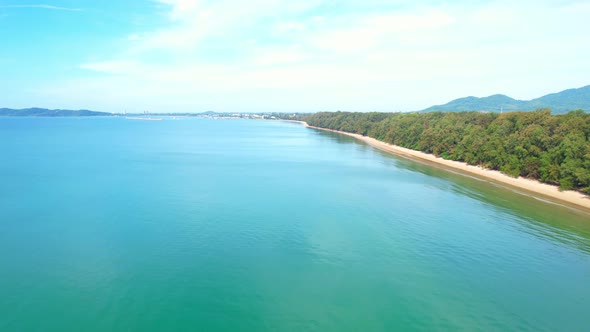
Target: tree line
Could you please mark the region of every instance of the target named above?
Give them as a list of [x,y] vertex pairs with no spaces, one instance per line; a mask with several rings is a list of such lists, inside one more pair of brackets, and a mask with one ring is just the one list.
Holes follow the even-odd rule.
[[306,121],[309,125],[365,135],[392,144],[436,155],[446,159],[464,162],[499,171],[514,177],[520,176],[559,186],[563,190],[577,190],[590,195],[590,115],[580,110],[558,115],[552,115],[550,110],[543,109],[532,112],[486,113],[478,112],[382,113],[324,112],[298,116],[299,120]]

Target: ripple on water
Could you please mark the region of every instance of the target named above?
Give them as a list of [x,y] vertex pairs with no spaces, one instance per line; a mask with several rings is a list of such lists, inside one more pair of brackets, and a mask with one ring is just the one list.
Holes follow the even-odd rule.
[[590,296],[590,225],[588,215],[526,197],[488,183],[385,154],[346,137],[314,131],[295,124],[262,121],[218,121],[199,119],[143,123],[114,119],[92,120],[48,119],[0,119],[0,145],[4,158],[0,166],[0,262],[2,277],[0,281],[0,330],[106,330],[242,330],[393,331],[468,330],[581,331],[587,327],[585,304]]

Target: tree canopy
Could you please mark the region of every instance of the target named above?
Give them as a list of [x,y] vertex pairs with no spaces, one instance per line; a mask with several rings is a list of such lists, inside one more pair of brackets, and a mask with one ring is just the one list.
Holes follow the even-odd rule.
[[370,113],[324,112],[301,116],[301,120],[306,121],[309,125],[364,135],[392,144],[436,155],[446,159],[464,162],[503,172],[514,177],[520,176],[559,186],[563,190],[578,190],[590,195],[590,115],[582,111],[575,111],[560,115],[552,115],[549,109],[541,109],[533,112],[486,113],[478,112],[446,113],[439,112],[425,113]]

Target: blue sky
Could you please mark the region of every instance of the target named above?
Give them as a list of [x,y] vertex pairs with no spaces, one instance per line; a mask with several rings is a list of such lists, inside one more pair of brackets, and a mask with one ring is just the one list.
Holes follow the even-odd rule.
[[410,111],[469,95],[482,96],[501,93],[520,99],[530,99],[549,93],[590,84],[590,19],[590,1],[484,1],[310,0],[128,0],[124,1],[60,0],[31,1],[0,0],[0,89],[0,107],[26,108],[32,106],[71,109],[89,109],[114,112],[151,110],[155,112],[248,111]]

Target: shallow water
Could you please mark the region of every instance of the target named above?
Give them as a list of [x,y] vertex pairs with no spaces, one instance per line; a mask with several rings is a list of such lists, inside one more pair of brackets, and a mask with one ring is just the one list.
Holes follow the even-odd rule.
[[351,138],[283,122],[240,120],[183,119],[154,122],[125,120],[121,118],[0,118],[0,331],[202,330],[301,331],[374,331],[383,330],[582,331],[590,325],[587,312],[590,301],[590,218],[589,214],[528,198],[496,185],[382,153]]

